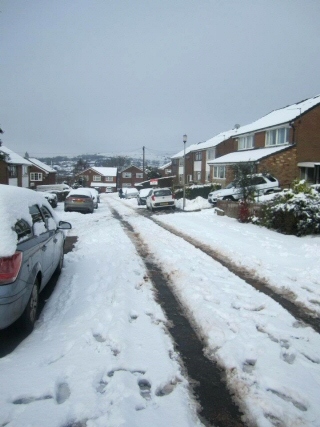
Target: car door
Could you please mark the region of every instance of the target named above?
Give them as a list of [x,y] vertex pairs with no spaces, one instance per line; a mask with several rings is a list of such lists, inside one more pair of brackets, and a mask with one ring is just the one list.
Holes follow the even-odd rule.
[[60,260],[61,255],[61,251],[63,251],[64,240],[64,236],[63,232],[58,229],[55,221],[49,209],[45,206],[41,206],[41,211],[43,215],[45,220],[46,226],[49,232],[50,238],[52,238],[53,245],[52,266],[52,273],[54,272]]
[[52,275],[53,271],[54,247],[55,249],[54,238],[55,234],[54,230],[49,230],[46,223],[45,218],[38,205],[33,205],[29,207],[29,211],[32,217],[33,223],[33,231],[38,247],[39,257],[41,265],[42,276],[41,289],[46,285]]

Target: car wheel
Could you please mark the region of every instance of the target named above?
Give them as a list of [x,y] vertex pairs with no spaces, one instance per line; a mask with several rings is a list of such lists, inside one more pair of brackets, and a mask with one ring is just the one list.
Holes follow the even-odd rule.
[[30,297],[27,305],[21,317],[21,324],[23,328],[31,332],[33,330],[37,315],[38,310],[39,294],[39,282],[38,278],[35,278]]

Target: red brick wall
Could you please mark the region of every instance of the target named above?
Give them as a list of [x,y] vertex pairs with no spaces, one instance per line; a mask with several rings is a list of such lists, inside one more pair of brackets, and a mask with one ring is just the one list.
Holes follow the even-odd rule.
[[297,166],[297,150],[295,146],[290,146],[292,147],[288,149],[275,154],[265,159],[261,160],[258,166],[258,172],[269,172],[278,179],[281,188],[289,188],[293,180],[299,177],[299,169]]
[[306,114],[295,120],[294,125],[294,139],[297,146],[297,162],[320,162],[320,104],[318,106],[307,112]]
[[228,139],[227,139],[216,146],[216,158],[230,153],[238,150],[238,143],[236,139],[230,138]]

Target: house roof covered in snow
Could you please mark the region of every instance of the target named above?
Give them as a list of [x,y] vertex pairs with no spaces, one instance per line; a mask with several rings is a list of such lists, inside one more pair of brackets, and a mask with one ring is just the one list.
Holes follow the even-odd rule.
[[220,157],[208,162],[209,165],[226,164],[245,162],[254,162],[284,150],[289,149],[293,147],[293,145],[286,144],[286,145],[276,147],[272,147],[264,148],[239,151],[230,153],[226,155]]
[[28,158],[28,159],[32,164],[45,171],[45,172],[52,173],[56,173],[57,171],[51,167],[46,164],[35,158]]
[[320,103],[320,95],[305,100],[273,111],[261,118],[250,124],[243,126],[239,128],[237,133],[238,135],[245,134],[272,127],[274,127],[288,123],[289,123]]
[[103,176],[111,176],[116,177],[117,175],[117,168],[109,167],[90,167],[85,170],[78,173],[75,175],[81,175],[85,173],[86,171],[90,169]]
[[6,163],[13,164],[17,164],[26,165],[30,166],[31,164],[28,160],[19,155],[11,150],[5,146],[0,146],[0,154],[1,152],[7,155]]

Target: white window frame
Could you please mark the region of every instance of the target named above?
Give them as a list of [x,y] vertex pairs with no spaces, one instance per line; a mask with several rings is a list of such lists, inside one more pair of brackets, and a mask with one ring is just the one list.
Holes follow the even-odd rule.
[[28,174],[28,166],[26,165],[22,165],[22,174],[23,176],[27,176]]
[[180,158],[179,159],[179,166],[182,167],[184,166],[184,157]]
[[143,178],[143,173],[136,173],[136,178]]
[[30,175],[30,181],[43,181],[43,176],[42,172],[31,172]]
[[201,161],[202,159],[202,151],[197,151],[196,153],[195,151],[194,157],[195,161]]
[[130,172],[123,172],[122,174],[123,178],[132,178],[132,173]]
[[93,181],[96,182],[101,182],[101,176],[99,175],[93,175]]
[[106,182],[113,182],[113,177],[111,176],[106,176],[105,179]]
[[238,140],[238,150],[245,150],[249,149],[254,148],[254,135],[252,134],[250,135],[248,135],[240,136]]
[[225,179],[226,177],[226,166],[224,165],[215,165],[217,166],[213,166],[213,177],[216,179]]
[[201,181],[201,171],[195,171],[194,174],[194,181],[197,182]]
[[267,131],[266,132],[265,144],[268,148],[269,147],[288,144],[287,143],[289,142],[290,128],[288,127],[280,127],[278,128],[271,129]]

